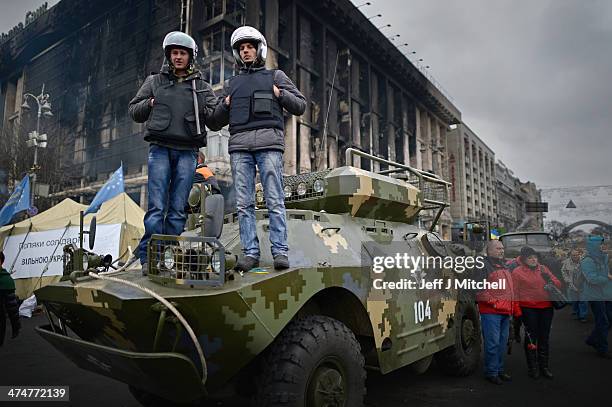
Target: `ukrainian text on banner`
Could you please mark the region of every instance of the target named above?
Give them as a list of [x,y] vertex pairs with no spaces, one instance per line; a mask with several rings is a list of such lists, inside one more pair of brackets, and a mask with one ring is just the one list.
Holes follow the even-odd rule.
[[[37,232],[30,232],[27,236],[22,234],[9,237],[4,248],[5,258],[4,267],[11,272],[12,279],[39,277],[48,263],[48,269],[44,274],[45,276],[62,275],[63,259],[63,246],[72,243],[78,247],[79,243],[79,226],[66,229],[59,229]],[[118,256],[121,233],[121,223],[111,225],[98,225],[93,252],[100,254],[111,254],[115,260]],[[84,235],[84,247],[88,249],[88,235]]]

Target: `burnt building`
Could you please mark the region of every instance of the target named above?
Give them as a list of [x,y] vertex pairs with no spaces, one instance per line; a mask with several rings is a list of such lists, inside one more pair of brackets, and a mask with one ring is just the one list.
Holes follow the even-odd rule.
[[[424,75],[349,0],[153,0],[89,1],[63,0],[2,40],[0,45],[1,121],[3,135],[20,158],[14,162],[1,164],[14,180],[29,168],[23,163],[31,163],[32,151],[22,146],[25,133],[35,126],[36,117],[21,110],[24,93],[38,94],[44,83],[55,115],[41,124],[49,139],[49,147],[41,152],[39,179],[50,184],[52,197],[59,199],[66,196],[90,198],[97,188],[122,161],[126,175],[126,189],[135,200],[145,206],[147,145],[142,138],[143,125],[134,123],[127,114],[127,104],[149,73],[158,71],[163,58],[161,44],[165,34],[175,29],[192,34],[200,47],[198,62],[215,90],[220,90],[224,81],[233,75],[235,68],[229,41],[233,29],[244,24],[255,26],[266,36],[269,47],[267,66],[284,70],[306,96],[309,104],[303,116],[286,118],[285,173],[295,174],[344,164],[344,149],[352,146],[381,157],[409,164],[448,178],[446,147],[447,127],[462,121],[458,108]],[[208,163],[227,184],[231,183],[227,147],[228,133],[208,133]],[[450,216],[443,216],[444,234],[449,235]],[[379,166],[363,161],[360,166],[378,171]]]

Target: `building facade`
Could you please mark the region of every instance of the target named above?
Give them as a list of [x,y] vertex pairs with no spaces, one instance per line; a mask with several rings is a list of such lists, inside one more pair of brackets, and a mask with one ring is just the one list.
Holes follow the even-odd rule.
[[519,209],[520,204],[518,200],[517,192],[517,188],[521,183],[511,170],[500,160],[495,163],[496,173],[497,209],[498,225],[502,232],[515,231],[521,219],[516,217],[521,215]]
[[[104,180],[123,162],[127,191],[134,200],[145,207],[147,144],[142,139],[143,125],[135,123],[127,115],[127,104],[149,73],[158,71],[163,57],[161,45],[164,35],[171,30],[182,30],[194,36],[200,49],[198,61],[216,92],[236,72],[230,44],[231,31],[244,24],[255,26],[266,36],[269,47],[267,66],[284,70],[308,99],[307,111],[300,117],[287,116],[285,124],[285,174],[294,174],[345,165],[344,149],[351,147],[435,173],[448,179],[447,127],[461,121],[460,111],[350,1],[306,0],[212,0],[200,1],[155,0],[89,1],[63,0],[0,42],[0,125],[19,161],[0,163],[12,180],[29,169],[24,163],[31,162],[32,151],[23,146],[25,132],[32,129],[36,118],[21,109],[24,93],[37,93],[44,85],[53,106],[53,117],[41,123],[49,138],[49,148],[38,153],[42,156],[39,179],[50,184],[53,200],[68,197],[89,201]],[[227,149],[228,137],[227,130],[208,135],[208,161],[226,187],[231,184]],[[442,233],[448,235],[451,218],[447,212],[442,217]],[[380,170],[386,167],[364,161],[355,163],[366,169]],[[427,224],[427,213],[422,220]]]
[[450,179],[453,185],[451,189],[451,215],[453,219],[453,228],[457,230],[462,228],[465,222],[488,220],[492,226],[497,224],[497,201],[495,175],[495,154],[467,125],[462,123],[449,131],[447,137]]

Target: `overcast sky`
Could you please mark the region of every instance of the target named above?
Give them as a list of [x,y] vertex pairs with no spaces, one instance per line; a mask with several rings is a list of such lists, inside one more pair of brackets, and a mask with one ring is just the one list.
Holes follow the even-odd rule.
[[[382,14],[381,18],[371,19],[378,26],[392,24],[384,30],[390,35],[401,34],[398,43],[410,43],[404,49],[415,50],[434,76],[451,95],[462,114],[462,119],[521,179],[535,181],[539,186],[612,185],[612,1],[602,0],[455,0],[371,0],[372,5],[359,8],[367,16]],[[366,1],[353,0],[358,5]]]
[[[403,50],[415,50],[429,70],[449,93],[462,114],[463,121],[524,181],[531,180],[541,186],[612,185],[612,0],[371,0],[372,5],[359,8],[366,15],[384,15],[371,21],[378,26],[392,24],[385,32],[402,35],[397,42],[411,44]],[[5,32],[25,18],[26,11],[33,10],[44,2],[40,0],[0,0],[0,32]],[[58,1],[49,0],[49,7]],[[366,1],[353,0],[358,5]]]

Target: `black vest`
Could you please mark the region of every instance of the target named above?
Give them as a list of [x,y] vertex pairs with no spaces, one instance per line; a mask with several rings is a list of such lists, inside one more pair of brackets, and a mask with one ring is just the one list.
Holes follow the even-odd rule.
[[266,128],[276,128],[284,131],[284,120],[281,106],[274,94],[273,89],[274,82],[273,78],[275,71],[271,70],[262,69],[248,73],[242,73],[229,79],[229,88],[231,97],[229,127],[230,134],[233,134],[245,131]]
[[[161,83],[155,92],[154,104],[146,126],[148,131],[145,141],[157,141],[167,144],[172,144],[185,147],[200,147],[206,145],[205,139],[206,135],[203,122],[201,120],[201,135],[197,136],[193,98],[192,83],[190,79],[180,82],[171,82],[166,75],[160,74]],[[198,76],[196,80],[196,87],[201,88],[197,85],[200,80]],[[200,98],[199,103],[204,103]]]

